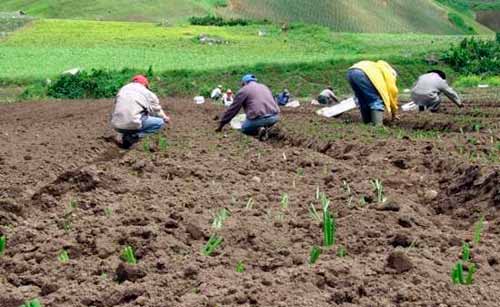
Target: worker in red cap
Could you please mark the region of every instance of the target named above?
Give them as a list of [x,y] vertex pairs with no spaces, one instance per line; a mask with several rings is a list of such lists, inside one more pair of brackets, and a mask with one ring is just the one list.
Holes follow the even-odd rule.
[[132,82],[121,88],[117,94],[111,120],[111,125],[118,133],[116,140],[119,146],[123,148],[128,149],[141,138],[148,134],[158,133],[170,120],[161,107],[158,97],[149,89],[149,81],[144,75],[138,75],[132,78]]

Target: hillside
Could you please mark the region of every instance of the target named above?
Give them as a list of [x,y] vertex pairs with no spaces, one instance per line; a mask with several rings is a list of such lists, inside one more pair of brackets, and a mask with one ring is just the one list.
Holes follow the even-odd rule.
[[[53,18],[162,22],[166,19],[171,23],[185,21],[189,16],[216,13],[227,17],[240,16],[249,18],[268,19],[279,23],[294,22],[314,23],[327,26],[338,32],[405,33],[409,32],[437,34],[468,34],[473,32],[484,33],[489,31],[478,24],[467,13],[448,6],[439,5],[433,0],[319,0],[315,1],[295,0],[140,0],[102,0],[92,1],[60,0],[4,0],[0,5],[0,11],[22,10],[34,16]],[[449,10],[453,10],[458,16],[459,22],[450,22]],[[219,7],[225,3],[228,7]]]

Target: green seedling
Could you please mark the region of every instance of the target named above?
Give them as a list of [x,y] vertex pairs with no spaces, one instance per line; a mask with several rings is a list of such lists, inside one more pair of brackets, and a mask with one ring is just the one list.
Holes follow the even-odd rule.
[[245,208],[248,210],[253,208],[253,202],[254,204],[253,198],[249,198],[249,199],[246,204]]
[[213,234],[209,239],[207,243],[204,246],[202,250],[202,254],[205,256],[211,256],[212,254],[219,246],[223,241],[223,238],[218,236],[217,234]]
[[461,261],[460,261],[456,263],[456,264],[453,268],[451,274],[452,283],[454,284],[465,285],[469,285],[473,284],[474,280],[474,274],[476,273],[477,269],[475,265],[476,264],[470,264],[467,274],[467,275],[464,279],[464,274],[463,265]]
[[31,300],[26,302],[22,305],[19,307],[42,307],[42,305],[38,299],[33,299]]
[[309,214],[311,218],[317,222],[321,222],[321,219],[314,205],[311,202],[309,209]]
[[474,234],[473,241],[475,245],[479,244],[481,240],[482,234],[482,232],[484,228],[484,216],[482,216],[478,222],[474,225]]
[[367,204],[366,198],[365,196],[361,196],[359,201],[359,205],[362,207],[366,206]]
[[126,246],[123,250],[121,255],[121,259],[127,263],[131,265],[136,265],[137,263],[137,261],[133,250],[131,246]]
[[215,215],[212,225],[213,228],[217,230],[221,229],[223,226],[225,221],[230,217],[230,213],[227,209],[223,208]]
[[470,247],[468,243],[464,242],[463,241],[462,252],[462,259],[465,263],[470,261]]
[[315,246],[313,246],[310,253],[309,262],[310,265],[314,265],[316,263],[319,258],[321,254],[321,249],[319,247]]
[[112,209],[108,207],[104,209],[104,212],[107,217],[110,217],[112,214]]
[[70,260],[68,252],[66,250],[62,250],[58,256],[58,260],[62,263],[66,263]]
[[78,205],[78,202],[77,201],[73,199],[73,200],[70,201],[69,206],[70,210],[76,209]]
[[165,152],[168,148],[169,145],[167,140],[164,136],[160,135],[158,139],[158,147],[160,151],[161,152]]
[[283,193],[281,198],[280,205],[283,210],[287,210],[289,205],[289,197],[287,193]]
[[338,249],[337,254],[338,257],[343,258],[347,255],[347,252],[345,247],[341,245]]
[[5,253],[6,245],[6,237],[7,236],[4,235],[0,236],[0,256],[1,256]]
[[334,217],[332,217],[328,209],[328,205],[323,206],[323,242],[325,247],[332,247],[335,243],[336,227],[336,223]]
[[350,186],[348,182],[345,180],[343,180],[342,185],[344,190],[348,195],[352,195],[352,191]]
[[372,180],[371,183],[373,187],[376,198],[379,203],[384,203],[386,200],[385,196],[383,182],[378,179],[374,179],[376,180]]
[[316,189],[315,198],[318,202],[319,201],[321,196],[319,185]]
[[302,168],[298,168],[297,171],[297,175],[301,177],[304,176],[304,169]]
[[245,271],[245,267],[243,261],[239,261],[236,266],[236,272],[240,273],[244,273]]

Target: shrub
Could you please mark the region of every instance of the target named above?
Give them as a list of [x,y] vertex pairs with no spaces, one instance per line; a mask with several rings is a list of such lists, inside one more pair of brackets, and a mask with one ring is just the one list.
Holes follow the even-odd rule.
[[220,26],[218,27],[227,26],[246,26],[250,24],[250,21],[245,19],[238,18],[234,19],[232,18],[227,20],[221,17],[210,15],[209,15],[201,17],[193,16],[189,18],[189,21],[191,25],[205,26]]
[[453,46],[443,54],[442,59],[455,70],[464,74],[489,75],[500,75],[500,43],[493,40],[483,40],[472,38],[465,38],[459,45]]
[[[110,98],[115,96],[119,89],[131,79],[138,72],[130,69],[124,69],[120,71],[113,71],[92,69],[91,71],[82,71],[74,75],[68,74],[62,75],[55,80],[48,88],[47,92],[48,96],[55,98],[81,99],[84,98]],[[151,67],[146,74],[150,77],[153,73]]]

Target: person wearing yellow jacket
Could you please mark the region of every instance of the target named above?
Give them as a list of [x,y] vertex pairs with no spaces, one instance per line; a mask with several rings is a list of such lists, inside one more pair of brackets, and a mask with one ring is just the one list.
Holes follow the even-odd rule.
[[398,89],[396,84],[397,74],[395,70],[386,61],[361,61],[352,66],[348,71],[347,78],[352,88],[359,103],[362,118],[364,123],[372,123],[375,125],[383,125],[384,109],[391,115],[393,120],[397,118],[398,102]]

